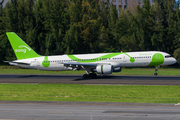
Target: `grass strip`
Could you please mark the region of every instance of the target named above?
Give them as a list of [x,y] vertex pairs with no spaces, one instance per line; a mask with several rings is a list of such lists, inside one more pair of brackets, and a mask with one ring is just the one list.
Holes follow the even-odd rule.
[[180,86],[139,86],[125,85],[127,86],[119,85],[90,85],[68,84],[0,84],[0,100],[7,101],[76,101],[97,102],[118,102],[139,103],[179,103],[180,101]]
[[[22,69],[18,67],[12,66],[0,66],[0,74],[77,74],[81,75],[86,73],[85,72],[84,70],[78,71],[57,71],[59,72],[55,71],[45,71],[29,69]],[[121,72],[115,73],[112,74],[121,75],[154,75],[155,68],[123,68]],[[180,76],[180,69],[178,68],[159,68],[158,75],[175,76]]]

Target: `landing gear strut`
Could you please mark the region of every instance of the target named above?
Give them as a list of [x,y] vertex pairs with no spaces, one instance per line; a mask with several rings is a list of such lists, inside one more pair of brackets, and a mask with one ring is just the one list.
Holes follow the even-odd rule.
[[157,76],[158,75],[157,71],[158,71],[157,67],[156,66],[154,76]]
[[97,74],[95,73],[91,73],[87,74],[85,74],[84,73],[83,78],[96,78],[97,76]]

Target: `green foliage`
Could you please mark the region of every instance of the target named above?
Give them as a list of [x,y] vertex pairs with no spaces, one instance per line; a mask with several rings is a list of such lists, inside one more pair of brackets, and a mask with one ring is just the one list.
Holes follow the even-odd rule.
[[108,2],[105,5],[103,1],[99,3],[96,0],[28,0],[11,0],[4,7],[0,6],[0,62],[1,65],[3,60],[12,60],[16,59],[5,34],[6,32],[11,31],[15,32],[28,44],[39,54],[44,55],[62,54],[85,53],[111,52],[128,51],[152,51],[157,50],[166,52],[173,54],[177,48],[180,48],[180,20],[179,1],[171,0],[156,0],[155,4],[151,7],[149,0],[144,0],[144,8],[137,6],[133,12],[130,10],[125,10],[121,8],[117,11],[114,5]]
[[173,56],[174,54],[174,56],[176,59],[178,64],[180,65],[180,48],[179,48],[175,50]]

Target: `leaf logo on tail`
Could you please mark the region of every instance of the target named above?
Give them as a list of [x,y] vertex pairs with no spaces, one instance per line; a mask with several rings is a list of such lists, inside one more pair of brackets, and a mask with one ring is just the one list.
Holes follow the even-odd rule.
[[26,49],[19,49],[15,49],[15,52],[21,52],[26,53],[26,51],[27,48],[30,52],[31,49],[26,46],[22,45],[20,45],[19,48],[21,48],[25,47]]
[[26,48],[30,51],[31,49],[26,46],[22,45],[20,45],[19,48],[25,47]]

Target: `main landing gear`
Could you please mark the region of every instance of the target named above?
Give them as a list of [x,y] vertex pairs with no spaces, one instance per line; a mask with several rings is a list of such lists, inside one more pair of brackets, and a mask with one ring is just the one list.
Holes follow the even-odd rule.
[[157,67],[156,66],[154,76],[157,76],[158,75],[157,71],[158,71]]
[[84,73],[83,78],[96,78],[97,76],[97,74],[95,73],[91,73],[87,74],[85,74]]

